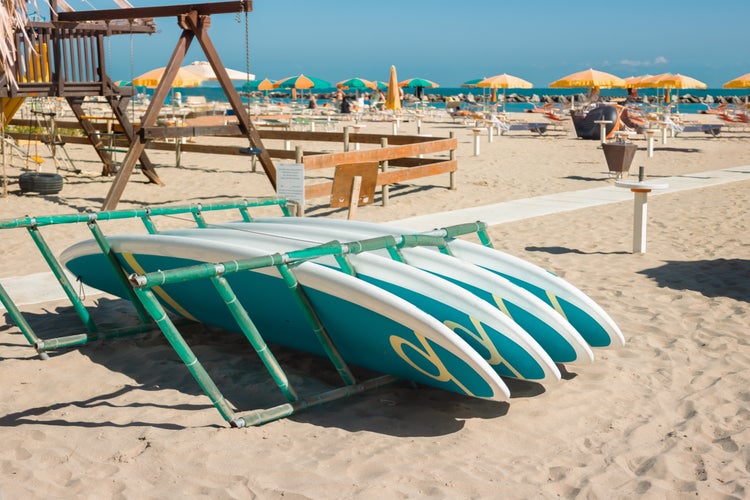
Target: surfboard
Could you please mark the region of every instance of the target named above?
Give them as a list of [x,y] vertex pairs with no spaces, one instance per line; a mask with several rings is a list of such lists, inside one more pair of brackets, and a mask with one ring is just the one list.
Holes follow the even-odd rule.
[[[525,380],[547,382],[560,380],[560,372],[544,349],[520,326],[484,301],[455,284],[411,266],[369,253],[348,256],[355,269],[357,277],[405,299],[442,322],[469,343],[500,375]],[[309,242],[293,237],[278,237],[272,235],[226,229],[193,228],[166,231],[159,234],[210,240],[222,243],[226,249],[236,245],[247,246],[269,253],[290,251],[312,246]],[[324,257],[315,261],[330,267],[339,267],[333,257]]]
[[[506,384],[481,356],[453,331],[414,305],[380,288],[336,270],[308,261],[295,266],[294,272],[330,337],[348,363],[453,392],[490,400],[507,400],[510,394]],[[275,267],[229,274],[225,276],[265,340],[319,355],[325,354],[305,316]],[[120,264],[127,273],[142,273],[178,268],[205,262],[215,262],[256,257],[267,254],[255,249],[233,247],[227,250],[225,243],[161,235],[110,236],[108,240]],[[180,316],[239,333],[239,327],[208,279],[154,287],[154,292],[167,309]],[[126,297],[126,291],[111,265],[94,240],[88,240],[69,247],[61,254],[60,261],[87,285],[121,297]]]
[[[454,283],[502,311],[533,337],[556,363],[593,362],[594,355],[586,342],[576,330],[550,306],[529,292],[498,275],[470,263],[451,256],[421,248],[403,248],[401,252],[407,264],[437,275]],[[310,244],[319,243],[336,239],[343,242],[367,238],[368,234],[349,229],[345,232],[330,228],[297,224],[292,228],[287,224],[278,224],[262,222],[249,222],[222,226],[238,231],[280,236]],[[376,254],[388,256],[388,251],[382,250]]]
[[[550,305],[570,323],[592,347],[616,347],[625,345],[625,338],[616,323],[594,300],[570,283],[554,274],[534,264],[499,250],[457,238],[450,241],[448,245],[452,255],[462,260],[475,264],[501,276],[532,293]],[[278,218],[257,218],[255,222],[265,222],[333,228],[343,231],[358,231],[374,236],[389,234],[393,235],[416,234],[414,230],[367,222],[336,219],[305,217],[280,217]]]

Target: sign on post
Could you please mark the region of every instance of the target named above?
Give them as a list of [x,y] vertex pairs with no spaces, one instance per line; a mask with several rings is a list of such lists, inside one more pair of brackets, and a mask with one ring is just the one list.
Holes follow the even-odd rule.
[[277,176],[276,180],[277,184],[277,195],[291,201],[298,203],[300,207],[304,207],[305,201],[304,174],[304,164],[300,163],[280,163],[276,165],[277,171]]

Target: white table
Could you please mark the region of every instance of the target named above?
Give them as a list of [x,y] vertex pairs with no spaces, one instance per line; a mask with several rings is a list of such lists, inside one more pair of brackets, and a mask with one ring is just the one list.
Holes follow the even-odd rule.
[[648,193],[655,189],[665,189],[669,187],[667,183],[648,181],[617,180],[614,185],[617,187],[630,189],[634,194],[634,218],[633,241],[633,253],[646,253],[646,241],[647,199]]

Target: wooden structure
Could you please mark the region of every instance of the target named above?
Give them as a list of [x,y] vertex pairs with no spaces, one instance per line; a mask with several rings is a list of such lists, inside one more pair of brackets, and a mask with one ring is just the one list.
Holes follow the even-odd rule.
[[[275,189],[275,170],[270,157],[263,147],[260,137],[254,128],[208,34],[211,14],[246,12],[253,10],[251,0],[197,4],[57,13],[56,0],[51,0],[51,21],[47,23],[30,23],[25,27],[26,35],[19,33],[16,38],[17,66],[13,68],[18,84],[14,86],[4,74],[0,81],[0,97],[54,96],[66,98],[77,118],[105,165],[105,174],[114,173],[111,157],[100,141],[98,132],[83,113],[82,104],[85,97],[94,95],[106,97],[129,143],[129,149],[106,197],[103,209],[110,210],[115,208],[136,165],[139,161],[144,174],[154,183],[162,184],[145,152],[146,141],[175,135],[175,131],[155,126],[162,105],[193,40],[198,40],[238,120],[238,125],[209,128],[204,126],[203,135],[241,134],[248,137],[252,151],[256,152],[269,179]],[[104,37],[119,33],[153,33],[155,28],[152,22],[133,23],[129,20],[176,16],[178,24],[183,30],[137,131],[128,120],[125,112],[133,90],[117,87],[106,74]],[[193,132],[183,129],[180,136],[187,137]]]
[[[15,67],[6,69],[0,73],[0,94],[4,106],[14,100],[16,105],[25,97],[62,97],[66,99],[103,163],[103,176],[115,172],[110,153],[102,146],[99,134],[84,116],[82,104],[86,96],[103,96],[111,106],[123,132],[130,142],[134,139],[134,131],[125,111],[134,91],[133,87],[120,87],[114,84],[107,74],[105,51],[106,38],[113,35],[137,33],[153,34],[156,30],[152,21],[147,19],[134,19],[111,23],[67,21],[59,19],[55,0],[51,0],[51,22],[28,22],[23,29],[16,32],[14,44],[17,57]],[[140,159],[144,173],[154,182],[159,182],[152,164],[144,153]],[[8,72],[12,72],[13,78],[9,78]]]

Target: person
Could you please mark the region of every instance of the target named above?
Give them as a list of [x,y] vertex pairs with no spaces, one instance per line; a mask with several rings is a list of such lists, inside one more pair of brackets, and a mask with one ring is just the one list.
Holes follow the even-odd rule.
[[308,109],[316,109],[317,107],[317,102],[314,95],[311,94],[308,103]]
[[346,114],[350,114],[351,112],[351,107],[348,96],[344,95],[341,101],[341,105],[340,109],[341,113]]

